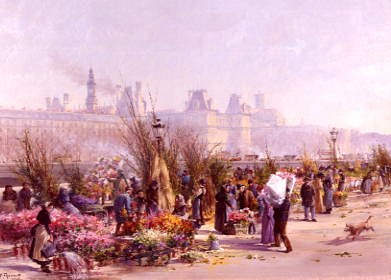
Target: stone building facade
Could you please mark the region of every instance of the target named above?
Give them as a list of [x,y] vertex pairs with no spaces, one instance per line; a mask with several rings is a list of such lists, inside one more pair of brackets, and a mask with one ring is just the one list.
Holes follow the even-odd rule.
[[[72,153],[79,155],[81,161],[93,161],[99,156],[110,156],[120,154],[122,149],[120,138],[121,116],[126,116],[130,99],[133,104],[137,115],[144,118],[148,115],[146,101],[147,95],[143,89],[141,82],[136,82],[135,86],[117,87],[116,98],[116,103],[111,106],[103,107],[99,106],[95,80],[92,69],[90,69],[86,84],[87,88],[86,107],[81,111],[71,111],[69,107],[69,94],[64,94],[62,101],[56,97],[46,99],[47,107],[45,111],[39,111],[0,109],[0,162],[11,162],[14,158],[14,152],[18,142],[17,138],[21,136],[27,127],[32,133],[45,136],[55,135],[70,145],[73,149]],[[262,154],[267,146],[273,155],[300,155],[304,150],[315,155],[316,151],[328,149],[329,129],[324,127],[314,126],[286,126],[284,118],[277,110],[265,107],[264,94],[256,94],[253,107],[240,101],[240,95],[232,94],[225,112],[215,110],[206,90],[201,89],[190,91],[185,110],[181,112],[177,112],[169,110],[158,111],[157,114],[169,127],[184,126],[190,127],[195,130],[211,145],[219,144],[223,149],[232,153],[249,154]],[[368,151],[370,145],[384,144],[391,149],[391,136],[374,133],[363,133],[339,128],[338,143],[339,153],[359,153]]]
[[212,101],[208,96],[206,90],[195,90],[189,92],[189,99],[186,103],[186,110],[183,112],[176,112],[164,111],[158,112],[159,116],[165,121],[175,126],[193,126],[206,140],[209,144],[214,145],[219,144],[225,150],[235,153],[251,153],[254,145],[254,136],[260,128],[268,128],[283,127],[286,121],[277,110],[265,108],[264,103],[264,96],[260,94],[255,95],[255,106],[253,107],[240,101],[240,96],[236,94],[231,95],[226,111],[222,113],[212,108]]

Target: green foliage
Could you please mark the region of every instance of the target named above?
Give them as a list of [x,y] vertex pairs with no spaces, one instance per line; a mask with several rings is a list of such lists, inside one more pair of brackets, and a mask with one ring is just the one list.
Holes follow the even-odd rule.
[[313,172],[317,173],[318,171],[318,167],[316,163],[311,157],[308,153],[305,147],[304,148],[302,158],[302,166],[304,173],[305,174],[307,175]]
[[271,152],[266,148],[265,155],[266,153],[265,163],[263,167],[255,167],[255,176],[257,180],[257,183],[263,185],[267,182],[271,174],[275,174],[278,170],[278,166],[275,160],[271,157]]
[[87,194],[84,185],[85,185],[84,178],[84,174],[81,172],[80,167],[78,163],[73,164],[70,169],[66,168],[63,162],[61,162],[62,167],[65,179],[70,185],[74,194],[81,194],[85,195]]
[[58,188],[58,179],[53,172],[54,147],[58,146],[50,142],[48,137],[35,137],[31,136],[29,130],[25,130],[22,137],[19,139],[20,147],[20,152],[16,161],[16,167],[14,171],[22,180],[30,183],[31,184],[34,196],[38,201],[49,201],[54,199],[57,194]]
[[225,161],[217,158],[216,157],[210,160],[209,169],[209,174],[214,185],[217,189],[221,187],[223,185],[226,178],[229,177],[230,171],[231,173],[232,166],[229,161]]
[[372,147],[372,167],[374,168],[377,166],[383,167],[386,166],[391,166],[391,156],[389,152],[384,145],[380,145]]

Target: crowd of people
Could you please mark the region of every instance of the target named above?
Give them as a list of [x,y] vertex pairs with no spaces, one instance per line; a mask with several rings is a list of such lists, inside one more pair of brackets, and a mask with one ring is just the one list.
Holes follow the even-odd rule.
[[[292,246],[286,231],[291,204],[290,195],[292,191],[288,185],[285,191],[285,196],[280,204],[273,203],[268,197],[265,191],[265,186],[256,184],[254,173],[250,168],[242,169],[238,167],[234,172],[232,178],[227,178],[215,196],[215,206],[214,227],[217,232],[224,233],[230,214],[234,211],[239,211],[248,215],[248,234],[255,234],[257,221],[261,224],[261,243],[271,246],[280,246],[281,242],[286,246],[286,252],[292,252]],[[346,185],[346,177],[343,171],[330,166],[326,168],[320,167],[317,172],[308,172],[304,174],[295,173],[303,178],[299,193],[304,211],[304,221],[317,222],[317,214],[331,214],[333,207],[333,191],[344,192]],[[115,235],[120,235],[123,224],[129,219],[136,220],[148,216],[156,216],[163,211],[159,207],[159,181],[153,180],[144,191],[139,182],[133,177],[120,192],[118,185],[115,189],[116,194],[113,203],[114,216],[116,221]],[[205,222],[203,207],[207,189],[205,180],[201,179],[194,183],[186,169],[181,176],[182,180],[182,190],[175,197],[175,204],[172,214],[184,219],[191,219],[196,228],[200,228]],[[50,230],[50,211],[52,204],[42,204],[42,208],[37,217],[38,224],[31,230],[33,240],[29,255],[32,260],[41,265],[42,271],[50,272],[48,266],[50,259],[43,254],[43,246],[49,241],[53,240]],[[0,211],[5,212],[20,211],[24,209],[31,209],[33,193],[30,185],[25,182],[19,192],[15,191],[11,185],[6,185],[3,194]],[[387,182],[387,176],[380,169],[366,173],[361,184],[361,192],[368,194],[372,193],[374,184],[381,184],[380,191]],[[65,212],[78,215],[81,211],[70,203],[69,189],[61,187],[59,191],[55,204]]]

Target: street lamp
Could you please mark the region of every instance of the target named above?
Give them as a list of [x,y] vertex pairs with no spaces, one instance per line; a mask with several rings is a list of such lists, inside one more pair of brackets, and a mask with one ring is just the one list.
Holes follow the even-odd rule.
[[336,144],[338,133],[337,129],[334,126],[330,132],[332,144],[333,144],[332,149],[334,165],[336,165],[337,161],[336,146]]
[[152,129],[153,127],[153,133],[157,141],[158,147],[158,152],[160,152],[160,147],[162,140],[162,131],[165,127],[165,126],[161,121],[161,119],[160,119],[155,116],[153,116]]

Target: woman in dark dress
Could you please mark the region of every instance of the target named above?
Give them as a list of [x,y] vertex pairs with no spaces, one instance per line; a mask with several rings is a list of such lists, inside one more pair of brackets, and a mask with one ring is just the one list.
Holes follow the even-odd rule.
[[215,229],[220,232],[222,232],[224,228],[224,226],[227,221],[227,206],[232,208],[232,205],[230,204],[228,194],[229,190],[227,186],[223,186],[222,188],[221,186],[220,192],[217,193],[215,197],[216,201],[215,216]]
[[51,204],[47,204],[42,206],[42,208],[38,214],[36,219],[40,222],[31,229],[31,234],[33,238],[30,249],[29,253],[29,257],[35,262],[41,265],[41,269],[43,272],[50,273],[49,265],[52,260],[46,257],[42,254],[42,250],[45,244],[50,241],[53,241],[53,238],[51,234],[49,226],[51,222],[50,214],[48,209],[51,207]]

